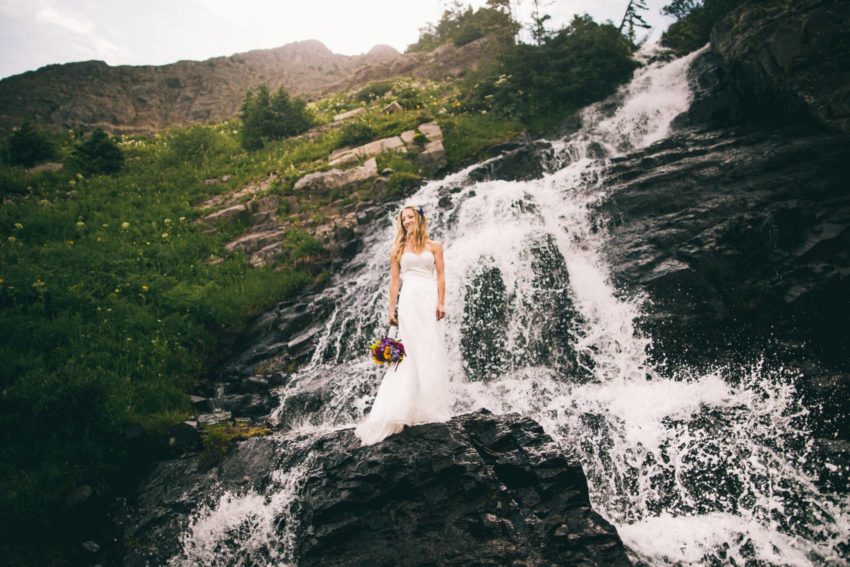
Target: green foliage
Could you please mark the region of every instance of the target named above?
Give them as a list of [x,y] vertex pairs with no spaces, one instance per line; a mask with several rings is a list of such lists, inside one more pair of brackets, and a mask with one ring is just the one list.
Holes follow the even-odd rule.
[[375,133],[372,127],[362,121],[354,121],[344,125],[340,131],[338,147],[361,145],[375,139]]
[[677,21],[670,25],[662,35],[661,44],[670,48],[680,55],[688,53],[701,47],[708,42],[711,30],[715,23],[738,6],[743,4],[744,0],[674,0],[669,4],[663,7],[662,13],[676,17]]
[[522,124],[515,120],[508,119],[501,115],[490,113],[486,114],[474,113],[447,117],[440,121],[444,137],[444,146],[450,167],[455,167],[473,158],[480,157],[485,149],[506,141],[514,137],[522,131]]
[[200,125],[193,125],[188,127],[174,130],[167,139],[168,152],[164,162],[170,165],[175,165],[191,163],[203,167],[216,160],[234,154],[238,149],[238,143],[230,136],[212,127]]
[[316,121],[307,109],[305,102],[299,98],[291,98],[286,90],[280,87],[272,96],[265,85],[261,85],[256,92],[249,90],[246,94],[241,109],[241,117],[243,121],[242,136],[242,144],[245,149],[254,150],[261,148],[270,141],[288,137],[307,131]]
[[548,38],[540,45],[519,44],[501,56],[500,74],[481,81],[471,89],[465,101],[467,106],[479,110],[493,110],[519,120],[536,129],[544,129],[556,124],[565,117],[585,105],[601,99],[614,92],[617,86],[629,78],[637,65],[631,57],[631,46],[612,24],[598,24],[587,15],[575,16],[570,25]]
[[521,27],[511,16],[509,0],[488,0],[487,5],[476,10],[457,1],[445,10],[440,20],[435,24],[430,24],[420,29],[420,36],[417,42],[408,47],[407,52],[426,52],[451,42],[457,46],[461,46],[491,34],[503,43],[512,44],[515,36]]
[[110,138],[102,129],[98,128],[85,140],[79,143],[74,149],[73,160],[76,166],[84,173],[88,175],[97,174],[111,174],[120,171],[124,165],[124,157],[123,153],[115,141]]
[[393,81],[376,81],[368,84],[357,92],[353,97],[355,101],[368,103],[380,98],[393,89]]
[[20,127],[13,131],[6,141],[3,154],[4,162],[8,164],[29,167],[56,157],[56,148],[48,135],[41,130],[36,128],[26,120]]

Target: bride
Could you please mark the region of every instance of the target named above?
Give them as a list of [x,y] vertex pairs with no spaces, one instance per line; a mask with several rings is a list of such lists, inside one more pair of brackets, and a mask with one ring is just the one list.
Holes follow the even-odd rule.
[[[441,244],[428,239],[423,209],[409,206],[402,209],[398,215],[396,237],[390,255],[389,324],[398,327],[398,338],[405,345],[406,357],[397,365],[391,365],[383,377],[370,413],[354,430],[363,445],[372,445],[390,435],[401,431],[405,425],[447,420],[451,417],[449,399],[446,353],[444,344],[445,286],[443,248]],[[398,296],[398,318],[394,315]],[[400,295],[400,277],[402,282]]]

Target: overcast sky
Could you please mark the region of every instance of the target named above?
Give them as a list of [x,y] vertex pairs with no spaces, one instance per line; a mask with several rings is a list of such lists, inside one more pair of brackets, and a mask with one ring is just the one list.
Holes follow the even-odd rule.
[[[378,43],[388,44],[401,51],[417,40],[419,28],[438,19],[446,4],[438,0],[0,0],[0,78],[16,74],[48,64],[97,59],[112,65],[164,64],[186,59],[200,60],[255,49],[276,47],[298,40],[318,39],[336,53],[351,55],[363,53]],[[587,13],[600,22],[610,19],[618,24],[629,0],[543,0],[544,12],[552,15],[553,27],[568,22],[575,13]],[[660,8],[671,0],[646,0],[649,7],[647,19],[654,27],[650,37],[657,37],[671,19],[660,16]],[[519,17],[525,19],[533,1],[518,0]],[[483,5],[485,0],[475,0],[469,3],[475,6]]]

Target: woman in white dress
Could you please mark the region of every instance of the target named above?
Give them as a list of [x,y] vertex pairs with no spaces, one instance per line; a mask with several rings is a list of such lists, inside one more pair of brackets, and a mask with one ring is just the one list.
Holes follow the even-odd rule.
[[[445,294],[445,282],[443,249],[441,244],[428,239],[424,214],[421,208],[407,206],[399,213],[395,241],[390,254],[389,324],[398,326],[398,338],[405,345],[406,357],[397,365],[390,365],[384,376],[369,415],[354,431],[364,445],[371,445],[403,429],[405,425],[448,420],[451,416],[449,399],[447,365],[444,340]],[[398,319],[394,314],[398,298]]]

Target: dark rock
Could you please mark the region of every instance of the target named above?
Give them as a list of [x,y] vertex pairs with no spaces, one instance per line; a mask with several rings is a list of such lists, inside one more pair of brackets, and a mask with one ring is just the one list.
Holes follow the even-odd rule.
[[162,440],[163,447],[171,454],[176,454],[196,449],[200,446],[200,434],[197,421],[186,421],[169,426],[165,431]]
[[430,424],[409,428],[375,446],[350,450],[351,431],[321,440],[322,449],[329,452],[323,466],[311,471],[302,490],[302,529],[298,539],[299,565],[410,564],[421,565],[556,565],[630,565],[614,527],[591,509],[584,472],[571,453],[566,453],[533,421],[515,414],[495,416],[484,410],[453,419],[448,424]]
[[200,415],[196,418],[199,424],[208,425],[212,425],[228,421],[232,419],[232,415],[230,411],[220,410],[214,410],[213,412]]
[[538,141],[523,143],[517,147],[511,145],[496,158],[488,161],[469,172],[468,176],[471,180],[478,181],[493,180],[497,179],[511,181],[536,179],[543,176],[544,170],[541,158],[542,153],[552,150],[548,142]]
[[190,400],[193,406],[197,411],[202,412],[209,412],[214,410],[214,405],[213,401],[208,398],[195,395],[190,395]]
[[217,407],[230,412],[234,417],[257,417],[265,415],[275,406],[271,398],[272,397],[255,394],[248,394],[226,395],[215,399]]
[[100,546],[96,542],[92,541],[86,541],[81,544],[82,550],[86,553],[92,555],[97,555],[100,551]]
[[[256,437],[239,443],[212,469],[200,471],[194,458],[186,456],[160,464],[141,485],[133,507],[122,516],[121,531],[125,539],[135,542],[122,559],[123,566],[165,564],[181,551],[181,534],[194,511],[217,501],[225,491],[242,494],[252,491],[272,496],[282,488],[272,479],[309,458],[313,464],[296,486],[295,507],[284,507],[272,521],[281,528],[294,520],[294,562],[300,565],[626,565],[630,564],[615,529],[591,508],[585,476],[573,453],[558,446],[535,421],[513,414],[497,416],[483,410],[440,423],[410,427],[376,445],[361,448],[351,429],[327,433],[306,444],[300,441],[289,444],[276,436]],[[221,542],[221,553],[237,554],[245,564],[259,564],[280,553],[278,537],[268,541],[253,540],[250,549],[239,545],[244,535],[235,525],[231,535]]]
[[246,392],[261,393],[268,392],[269,388],[269,383],[268,379],[262,376],[250,376],[242,380],[242,389]]
[[711,33],[711,47],[720,57],[740,99],[741,112],[747,116],[773,123],[786,123],[791,120],[810,120],[850,134],[850,4],[843,0],[795,0],[794,2],[776,1],[746,2],[717,23]]
[[[850,141],[846,136],[817,133],[723,129],[706,131],[686,130],[648,149],[614,160],[608,177],[609,198],[599,211],[610,220],[608,252],[615,279],[622,290],[644,290],[650,299],[639,325],[652,339],[652,354],[658,364],[672,369],[682,365],[705,369],[722,361],[747,361],[763,354],[798,363],[810,360],[809,381],[821,374],[850,371],[850,251],[850,193],[845,176],[850,158]],[[846,397],[831,406],[836,413],[821,423],[821,434],[850,430],[850,401]],[[811,397],[841,399],[832,392]]]
[[72,490],[65,499],[63,508],[66,513],[69,513],[74,511],[90,502],[93,492],[92,487],[88,485],[81,485]]

